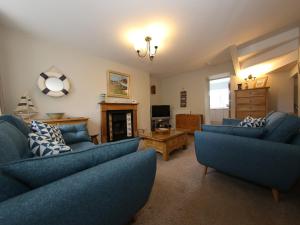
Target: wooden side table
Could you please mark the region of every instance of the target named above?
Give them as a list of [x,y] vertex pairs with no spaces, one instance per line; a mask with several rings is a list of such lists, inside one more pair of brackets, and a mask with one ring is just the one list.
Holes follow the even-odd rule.
[[99,134],[92,134],[94,135],[90,135],[92,142],[96,145],[100,144],[99,143],[97,138]]

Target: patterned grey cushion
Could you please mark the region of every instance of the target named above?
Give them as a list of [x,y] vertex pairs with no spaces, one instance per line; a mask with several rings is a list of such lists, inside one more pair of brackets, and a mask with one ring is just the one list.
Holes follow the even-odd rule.
[[65,152],[72,151],[72,149],[68,146],[64,144],[59,143],[55,141],[52,141],[49,137],[44,135],[40,135],[36,133],[29,133],[29,142],[30,148],[33,154],[37,156],[43,156],[54,155]]
[[31,130],[40,135],[41,135],[45,136],[49,138],[53,141],[57,142],[61,144],[65,144],[62,134],[59,128],[55,126],[50,125],[45,123],[33,120],[31,123]]
[[250,116],[247,116],[244,120],[239,123],[239,126],[242,127],[264,127],[266,123],[266,119],[264,118],[254,118]]

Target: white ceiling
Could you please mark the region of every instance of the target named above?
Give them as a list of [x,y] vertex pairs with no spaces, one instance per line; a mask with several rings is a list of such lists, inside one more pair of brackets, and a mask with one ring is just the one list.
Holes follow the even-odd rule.
[[[96,54],[102,57],[142,69],[158,76],[168,76],[198,69],[208,64],[216,64],[231,60],[227,48],[234,43],[238,45],[270,32],[300,21],[300,0],[162,0],[158,1],[132,0],[112,0],[108,1],[92,0],[0,0],[0,20],[2,24],[16,28],[29,33],[35,36],[72,47],[77,47]],[[128,30],[134,27],[144,26],[153,23],[161,22],[166,24],[171,31],[160,48],[156,57],[152,63],[147,60],[138,58],[133,48],[125,37]]]

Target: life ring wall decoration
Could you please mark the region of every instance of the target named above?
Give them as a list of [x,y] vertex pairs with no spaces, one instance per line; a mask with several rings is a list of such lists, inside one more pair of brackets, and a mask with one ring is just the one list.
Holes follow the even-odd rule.
[[69,94],[70,88],[70,84],[68,78],[63,74],[58,72],[48,71],[49,72],[44,72],[39,75],[38,82],[38,86],[41,91],[46,95],[54,97],[59,97],[64,96]]

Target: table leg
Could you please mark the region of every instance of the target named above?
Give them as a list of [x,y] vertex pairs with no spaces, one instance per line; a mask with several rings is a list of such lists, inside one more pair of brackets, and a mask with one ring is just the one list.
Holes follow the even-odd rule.
[[168,154],[166,143],[163,147],[163,152],[162,150],[163,154],[163,160],[168,161],[169,159],[169,152]]
[[163,160],[168,161],[169,159],[169,154],[168,153],[164,151],[163,154]]

